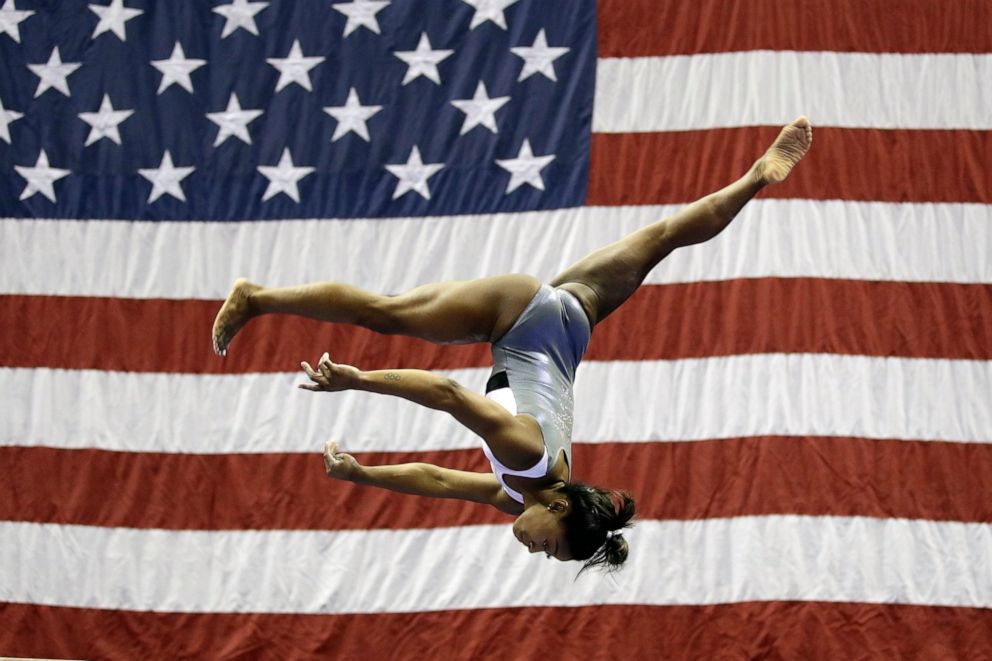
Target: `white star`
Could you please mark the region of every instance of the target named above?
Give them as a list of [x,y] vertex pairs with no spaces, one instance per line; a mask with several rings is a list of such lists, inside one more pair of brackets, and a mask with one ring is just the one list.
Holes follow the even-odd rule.
[[437,66],[440,62],[452,54],[454,50],[433,50],[426,32],[421,35],[416,51],[396,51],[395,56],[407,63],[408,69],[401,84],[405,85],[422,74],[439,85],[441,81]]
[[219,130],[213,146],[217,147],[232,135],[240,139],[247,144],[251,145],[251,139],[248,131],[247,124],[263,114],[263,110],[242,110],[236,94],[232,92],[230,96],[226,110],[207,114],[208,119],[218,125]]
[[315,171],[315,167],[301,166],[294,166],[289,148],[285,148],[277,166],[257,166],[258,171],[270,181],[262,199],[263,202],[280,193],[284,193],[296,202],[300,202],[298,183],[301,179]]
[[164,194],[170,195],[186,203],[186,201],[180,182],[194,171],[195,167],[190,166],[184,167],[174,167],[170,152],[166,150],[158,168],[138,169],[139,174],[153,184],[152,190],[148,199],[149,204],[154,202]]
[[125,28],[125,22],[142,14],[143,10],[128,8],[123,7],[123,0],[111,0],[111,4],[107,6],[99,5],[89,5],[90,9],[99,16],[99,21],[91,37],[94,39],[103,32],[111,31],[119,37],[122,41],[126,41]]
[[134,113],[134,110],[113,110],[109,95],[105,94],[98,112],[85,112],[78,115],[83,121],[91,125],[91,129],[84,146],[87,146],[102,138],[108,138],[120,146],[121,142],[118,125]]
[[543,191],[545,187],[539,172],[555,159],[555,155],[551,154],[543,156],[534,156],[529,141],[525,138],[516,159],[497,160],[496,163],[502,168],[511,173],[511,178],[506,191],[506,195],[525,183]]
[[344,30],[343,35],[345,38],[360,27],[365,27],[377,34],[381,34],[376,14],[389,5],[391,0],[355,0],[349,3],[339,3],[331,5],[335,10],[347,16],[347,20]]
[[184,51],[181,45],[177,40],[169,59],[153,61],[150,63],[164,75],[156,94],[160,94],[172,84],[178,84],[189,92],[193,93],[193,86],[190,75],[192,71],[206,64],[206,60],[198,59],[186,59]]
[[463,0],[475,8],[475,12],[470,26],[470,30],[478,26],[487,21],[491,21],[504,30],[508,29],[503,11],[511,5],[516,3],[519,0]]
[[460,134],[463,135],[476,126],[484,126],[494,133],[498,133],[494,113],[510,100],[510,96],[489,98],[484,83],[480,81],[477,86],[473,99],[450,101],[454,106],[466,114]]
[[432,164],[423,164],[418,146],[414,146],[406,164],[385,165],[388,171],[399,179],[398,184],[391,199],[396,199],[412,189],[427,200],[431,198],[427,180],[444,167],[444,163]]
[[15,42],[20,43],[19,24],[35,13],[33,10],[16,10],[15,0],[6,0],[2,8],[0,8],[0,32],[8,34],[12,37]]
[[54,182],[70,174],[70,170],[55,168],[50,167],[46,152],[42,149],[34,167],[20,166],[14,166],[18,174],[28,182],[18,199],[23,200],[39,192],[52,202],[56,202],[56,197],[54,191]]
[[269,2],[250,2],[246,0],[233,0],[230,4],[214,7],[213,11],[225,17],[225,24],[220,38],[225,38],[239,28],[243,28],[255,36],[259,35],[258,29],[253,17],[268,6]]
[[556,76],[553,61],[570,51],[568,47],[548,47],[545,31],[542,27],[531,47],[514,47],[510,49],[512,53],[524,59],[524,65],[517,81],[523,80],[536,73],[541,73],[551,80],[556,82]]
[[304,57],[298,39],[294,41],[287,58],[267,58],[267,62],[280,71],[280,77],[276,86],[276,92],[295,82],[308,91],[313,91],[308,72],[327,58],[320,56]]
[[11,110],[7,110],[3,108],[2,100],[0,100],[0,138],[10,144],[11,142],[10,133],[8,128],[9,124],[23,117],[23,113]]
[[367,125],[367,120],[380,111],[383,106],[362,106],[356,90],[353,86],[349,92],[345,105],[341,106],[324,107],[324,111],[338,121],[332,139],[332,143],[350,132],[354,132],[367,142],[371,141]]
[[47,64],[27,64],[28,67],[40,80],[34,96],[36,98],[50,88],[55,89],[67,96],[71,96],[66,78],[82,65],[78,63],[62,63],[58,47],[53,49]]

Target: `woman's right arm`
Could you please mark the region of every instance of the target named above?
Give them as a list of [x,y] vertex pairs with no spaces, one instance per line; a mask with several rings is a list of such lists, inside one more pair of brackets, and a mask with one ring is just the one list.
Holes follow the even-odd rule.
[[364,485],[376,486],[401,493],[431,497],[457,499],[491,505],[508,514],[519,514],[520,505],[508,497],[493,474],[454,470],[423,462],[391,465],[365,466],[358,463],[352,455],[339,452],[337,443],[332,441],[325,444],[324,454],[325,468],[328,476]]
[[413,369],[380,370],[365,372],[351,366],[336,364],[330,361],[328,354],[324,352],[315,371],[307,362],[300,363],[313,384],[300,384],[300,388],[316,392],[325,391],[358,390],[400,397],[426,407],[447,412],[465,427],[482,438],[501,460],[532,465],[543,450],[543,439],[536,420],[525,416],[515,416],[493,400],[465,388],[452,379],[428,371]]

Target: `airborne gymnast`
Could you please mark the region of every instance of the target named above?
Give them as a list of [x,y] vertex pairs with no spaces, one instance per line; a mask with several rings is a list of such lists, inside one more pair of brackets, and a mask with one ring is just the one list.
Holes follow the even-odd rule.
[[562,560],[584,561],[583,570],[590,567],[619,568],[628,556],[628,545],[620,531],[630,525],[636,507],[633,499],[627,492],[598,488],[572,480],[571,441],[574,375],[596,325],[629,299],[653,267],[677,248],[704,242],[719,234],[765,185],[783,181],[812,145],[812,126],[804,115],[783,128],[768,150],[736,182],[691,204],[674,215],[640,229],[584,257],[546,284],[529,275],[511,274],[466,281],[423,285],[399,296],[378,295],[335,281],[284,288],[269,288],[238,279],[213,323],[213,349],[222,356],[238,331],[254,317],[270,313],[291,314],[329,322],[355,324],[383,334],[403,334],[442,344],[491,342],[494,367],[483,396],[431,371],[404,369],[366,371],[332,362],[326,352],[314,367],[301,363],[310,382],[299,387],[316,392],[359,390],[400,397],[429,408],[444,411],[483,440],[483,449],[493,472],[478,473],[453,470],[425,463],[365,466],[330,441],[324,447],[325,470],[330,477],[415,495],[460,499],[486,504],[517,517],[511,528],[516,539],[531,552]]

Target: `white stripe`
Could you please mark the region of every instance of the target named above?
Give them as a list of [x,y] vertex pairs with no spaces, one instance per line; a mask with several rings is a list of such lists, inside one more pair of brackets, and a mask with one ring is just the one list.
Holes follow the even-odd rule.
[[629,533],[630,557],[615,582],[593,574],[572,582],[579,565],[527,554],[505,525],[416,530],[324,531],[166,531],[0,522],[0,601],[144,611],[205,612],[368,613],[527,606],[577,606],[591,604],[707,604],[772,600],[867,602],[992,608],[992,525],[914,520],[835,517],[766,516],[686,521],[642,521]]
[[750,51],[686,56],[602,59],[598,61],[593,120],[593,132],[677,131],[755,125],[781,125],[801,114],[808,114],[814,125],[839,127],[992,130],[992,85],[992,54],[882,54],[827,52]]
[[[328,220],[239,223],[0,220],[0,292],[14,294],[223,299],[234,277],[244,275],[271,286],[334,279],[355,283],[373,291],[398,293],[423,283],[513,272],[531,273],[547,281],[584,255],[648,223],[676,212],[679,206],[640,206],[632,207],[595,207],[504,215],[335,221]],[[767,276],[992,283],[992,206],[975,204],[900,204],[796,200],[761,200],[751,203],[722,235],[712,241],[675,252],[648,276],[648,284]]]
[[[591,361],[581,364],[575,391],[574,440],[584,442],[718,439],[762,435],[812,435],[992,443],[992,409],[983,395],[992,391],[992,361],[877,358],[823,354],[761,354],[672,361]],[[6,409],[0,419],[0,444],[99,448],[114,450],[207,453],[317,451],[328,438],[340,439],[346,451],[409,451],[479,447],[480,441],[447,415],[395,398],[356,392],[317,394],[295,389],[303,374],[191,375],[2,368],[0,372],[0,398]],[[490,370],[468,369],[443,372],[481,393]]]

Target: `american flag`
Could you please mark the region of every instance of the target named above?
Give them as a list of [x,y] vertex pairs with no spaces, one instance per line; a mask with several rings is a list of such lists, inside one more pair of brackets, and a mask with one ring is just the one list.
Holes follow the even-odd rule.
[[[868,658],[992,658],[992,12],[984,1],[462,0],[2,1],[0,27],[0,655],[81,658]],[[321,355],[363,368],[410,367],[437,370],[481,391],[489,372],[487,345],[448,347],[293,318],[258,319],[236,338],[225,361],[210,351],[210,323],[232,280],[241,274],[271,286],[336,279],[388,294],[436,281],[523,271],[548,280],[577,258],[735,179],[799,113],[811,116],[816,137],[812,151],[785,184],[765,190],[720,237],[666,258],[631,301],[597,329],[575,385],[574,478],[632,491],[639,510],[626,569],[610,579],[524,553],[508,530],[512,518],[471,503],[420,499],[327,480],[319,452],[330,437],[368,464],[425,461],[463,470],[487,470],[477,439],[442,414],[364,392],[317,396],[296,390],[298,361]]]

